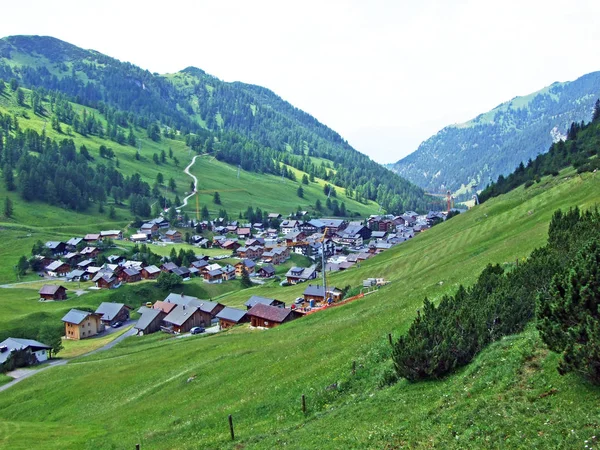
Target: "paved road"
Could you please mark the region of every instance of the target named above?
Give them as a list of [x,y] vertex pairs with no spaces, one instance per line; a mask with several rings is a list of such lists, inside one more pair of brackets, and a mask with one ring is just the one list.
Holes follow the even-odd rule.
[[192,193],[183,199],[183,204],[177,207],[176,208],[176,209],[180,209],[186,207],[188,203],[188,199],[194,196],[196,193],[198,185],[198,181],[196,176],[192,175],[189,171],[189,170],[194,164],[196,160],[200,155],[195,155],[190,163],[184,170],[184,172],[194,180],[194,189]]
[[[18,369],[8,373],[7,375],[15,377],[13,381],[0,386],[0,392],[4,391],[19,382],[51,367],[64,365],[71,361],[81,357],[90,355],[107,350],[113,347],[124,339],[135,334],[138,331],[133,327],[112,341],[97,349],[71,359],[52,360],[47,364],[37,369],[35,368],[30,369],[26,368]],[[110,328],[109,333],[113,333],[119,330]],[[127,326],[128,324],[123,325]],[[101,335],[105,336],[106,334]]]
[[[218,333],[220,331],[218,323],[217,325],[205,329],[205,332],[198,335],[199,336]],[[188,332],[174,337],[178,339],[193,336],[192,334]]]

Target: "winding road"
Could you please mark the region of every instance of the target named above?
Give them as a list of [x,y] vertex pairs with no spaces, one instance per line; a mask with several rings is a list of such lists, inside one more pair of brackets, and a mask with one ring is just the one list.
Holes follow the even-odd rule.
[[196,194],[198,185],[198,181],[196,176],[190,173],[189,169],[193,166],[196,160],[200,155],[195,155],[190,163],[184,170],[184,172],[194,180],[194,189],[192,193],[183,199],[183,201],[182,205],[178,206],[177,209],[180,209],[186,207],[188,203],[188,200]]

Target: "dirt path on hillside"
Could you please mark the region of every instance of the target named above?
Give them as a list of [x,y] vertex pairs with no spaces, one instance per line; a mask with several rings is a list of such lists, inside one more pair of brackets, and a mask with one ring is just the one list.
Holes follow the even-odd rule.
[[194,188],[193,192],[184,198],[183,201],[182,205],[181,205],[175,208],[180,209],[181,209],[187,206],[188,202],[188,198],[189,199],[195,195],[197,190],[198,185],[198,181],[196,176],[190,173],[190,169],[194,164],[196,160],[200,155],[195,155],[189,165],[184,169],[184,173],[191,177],[193,179],[194,183]]

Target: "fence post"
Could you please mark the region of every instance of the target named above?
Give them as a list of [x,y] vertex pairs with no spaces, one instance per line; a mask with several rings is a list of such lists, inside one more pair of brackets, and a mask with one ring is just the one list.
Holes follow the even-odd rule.
[[231,440],[234,440],[235,436],[234,434],[234,430],[232,417],[231,413],[228,417],[230,432],[231,436]]
[[135,449],[138,450],[140,450],[140,444],[139,443],[135,445]]
[[353,360],[352,369],[352,375],[354,375],[356,371],[356,362],[357,361]]
[[305,396],[306,395],[302,394],[301,399],[302,409],[302,411],[305,415],[306,411],[306,405]]
[[391,346],[393,346],[392,335],[390,332],[388,335],[388,339]]

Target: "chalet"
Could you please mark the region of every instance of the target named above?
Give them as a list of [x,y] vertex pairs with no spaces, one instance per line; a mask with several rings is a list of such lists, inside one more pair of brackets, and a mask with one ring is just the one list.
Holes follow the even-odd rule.
[[162,217],[158,217],[147,222],[157,225],[160,229],[168,229],[170,225],[169,222],[169,221]]
[[259,296],[252,296],[249,300],[245,302],[246,309],[250,309],[257,304],[262,304],[276,307],[281,308],[285,308],[285,303],[279,300],[275,299],[267,298]]
[[226,229],[226,233],[237,233],[238,228],[237,223],[238,222],[233,222],[233,223],[225,227]]
[[89,279],[89,275],[83,270],[79,269],[75,269],[70,272],[66,274],[65,279],[68,281],[86,281]]
[[265,239],[261,238],[252,238],[247,240],[246,239],[245,245],[246,247],[257,246],[264,247],[265,245]]
[[[174,326],[172,331],[179,332],[185,331],[177,331],[177,328],[187,331],[194,326],[208,326],[216,316],[224,307],[222,304],[205,300],[202,300],[195,297],[172,293],[167,296],[167,298],[161,304],[172,304],[178,305],[170,311],[163,321],[171,323]],[[192,315],[196,316],[193,320],[194,324],[190,326],[190,324],[184,321],[185,325],[178,325],[174,322],[171,322],[169,318],[172,314],[174,315],[171,319],[179,318],[180,322],[187,315]],[[184,311],[181,307],[189,308],[187,314]],[[189,310],[190,307],[197,311]]]
[[371,234],[371,238],[374,239],[381,240],[379,239],[384,239],[387,234],[387,232],[385,231],[373,231]]
[[268,215],[268,219],[271,220],[280,220],[282,218],[281,214],[277,213],[269,213]]
[[95,258],[100,252],[100,251],[97,247],[93,247],[89,246],[81,250],[80,253],[81,256],[87,258]]
[[49,300],[67,300],[67,288],[62,286],[52,285],[45,285],[39,290],[40,299]]
[[393,247],[393,246],[394,245],[383,242],[378,242],[374,243],[369,244],[369,252],[372,254],[378,254]]
[[93,265],[94,261],[91,259],[86,259],[82,261],[78,263],[77,262],[77,267],[82,270],[86,270],[89,267]]
[[221,248],[228,250],[235,251],[240,248],[240,244],[236,241],[232,240],[225,240],[225,241],[221,243]]
[[60,261],[54,261],[48,265],[45,269],[46,273],[52,277],[62,277],[66,275],[71,269],[69,265],[59,260]]
[[146,236],[156,236],[158,235],[159,227],[157,224],[153,223],[143,223],[139,230],[139,234],[142,234]]
[[209,265],[207,261],[202,259],[202,260],[193,261],[191,264],[191,267],[201,270],[205,267]]
[[144,242],[150,239],[151,234],[139,233],[135,233],[137,234],[133,234],[130,236],[130,240],[133,242]]
[[255,262],[249,259],[245,259],[235,265],[235,270],[236,276],[237,276],[241,277],[244,269],[245,269],[248,274],[249,275],[253,274],[255,270],[256,264]]
[[70,339],[79,340],[93,336],[104,330],[104,326],[101,321],[101,316],[100,314],[83,311],[76,309],[72,309],[61,319],[65,324],[65,338]]
[[194,267],[190,267],[189,269],[190,277],[196,277],[200,275],[200,270]]
[[285,238],[287,246],[291,246],[297,243],[304,241],[306,237],[306,234],[302,231],[294,231],[286,234]]
[[125,268],[121,273],[119,276],[119,280],[127,283],[131,283],[140,281],[142,278],[141,272],[134,268]]
[[290,256],[290,247],[272,247],[262,254],[262,261],[268,263],[276,265],[280,264],[286,261]]
[[230,328],[241,323],[246,323],[250,320],[248,316],[246,311],[240,309],[228,307],[224,307],[216,316],[219,320],[219,328],[222,330]]
[[209,256],[201,254],[197,255],[195,255],[195,260],[198,261],[206,261],[208,262],[210,258]]
[[252,246],[248,247],[239,247],[237,250],[238,256],[242,258],[255,259],[259,259],[264,252],[264,248],[259,246]]
[[74,267],[82,258],[78,252],[69,252],[63,256],[63,260],[67,263],[72,267]]
[[223,271],[220,269],[216,269],[214,270],[210,270],[203,273],[204,280],[209,283],[221,283],[223,279]]
[[365,240],[370,238],[373,232],[368,228],[364,226],[359,224],[360,225],[348,225],[345,229],[340,232],[338,232],[338,236],[343,243],[345,239],[351,239],[349,240],[357,239],[357,236],[360,237],[360,241]]
[[141,315],[134,327],[137,331],[137,335],[147,335],[159,331],[162,322],[166,315],[162,310],[153,308],[141,307],[138,311]]
[[416,223],[416,215],[414,216],[406,214],[405,214],[401,216],[400,216],[404,221],[404,226],[411,227]]
[[77,246],[82,242],[83,242],[83,238],[73,237],[66,242],[66,247],[68,251],[75,251]]
[[182,241],[182,233],[177,230],[169,230],[165,233],[165,237],[168,241],[173,242],[177,242],[177,243]]
[[100,234],[101,239],[114,239],[119,240],[123,239],[123,235],[121,231],[119,230],[108,230],[104,231],[101,231]]
[[285,235],[297,231],[299,231],[299,221],[295,220],[284,220],[280,225],[280,231]]
[[204,273],[213,270],[222,269],[222,268],[218,263],[214,263],[203,267],[201,270],[203,274]]
[[251,228],[248,228],[244,227],[242,228],[238,228],[237,230],[237,234],[239,239],[245,239],[251,237]]
[[314,266],[308,268],[292,267],[286,274],[286,279],[289,284],[295,284],[311,280],[317,278],[317,272]]
[[154,265],[152,265],[142,268],[141,273],[141,277],[144,279],[156,279],[162,271],[157,267]]
[[183,278],[184,279],[189,279],[191,275],[191,274],[190,270],[186,267],[178,267],[171,272]]
[[94,243],[100,241],[100,234],[90,233],[92,234],[86,234],[83,239],[86,243]]
[[261,278],[269,278],[274,276],[276,272],[274,267],[270,264],[264,264],[258,271],[258,276]]
[[[38,341],[28,339],[14,338],[9,337],[0,343],[0,369],[9,370],[19,367],[22,367],[46,361],[50,355],[51,347]],[[13,363],[6,364],[12,354],[20,351],[20,357]],[[15,363],[19,362],[18,367]]]
[[321,218],[320,221],[324,229],[323,231],[326,232],[327,237],[330,237],[345,229],[347,225],[347,221],[340,219],[325,219]]
[[176,303],[174,303],[163,301],[156,301],[153,306],[153,309],[161,310],[165,315],[170,313],[176,306]]
[[171,331],[175,333],[182,333],[189,332],[193,327],[200,326],[205,326],[206,324],[203,320],[202,315],[198,307],[187,305],[176,305],[175,307],[163,320]]
[[226,266],[221,269],[223,274],[222,277],[224,281],[229,281],[227,280],[235,279],[236,275],[235,267],[229,264],[226,265]]
[[95,313],[100,315],[102,323],[106,326],[111,326],[117,322],[126,322],[129,320],[131,308],[124,304],[120,303],[102,302],[96,310]]
[[295,319],[298,315],[293,310],[284,308],[280,308],[259,303],[247,311],[247,314],[250,319],[251,326],[256,327],[272,328]]
[[[309,284],[303,293],[304,298],[305,302],[310,302],[311,300],[323,303],[325,300],[324,289],[322,285],[315,285]],[[328,301],[330,300],[334,302],[341,300],[342,296],[342,292],[338,289],[332,286],[327,288],[327,295]]]
[[175,263],[171,262],[166,262],[168,263],[164,263],[161,267],[161,271],[168,273],[173,273],[174,270],[178,268],[178,267]]
[[260,231],[264,230],[264,225],[261,223],[253,223],[252,226],[253,229]]
[[68,252],[67,251],[67,244],[63,242],[57,241],[50,241],[45,243],[45,247],[49,249],[53,255],[63,255]]
[[92,281],[95,282],[96,287],[102,289],[113,289],[119,287],[118,279],[112,272],[104,271],[100,271],[93,277]]

